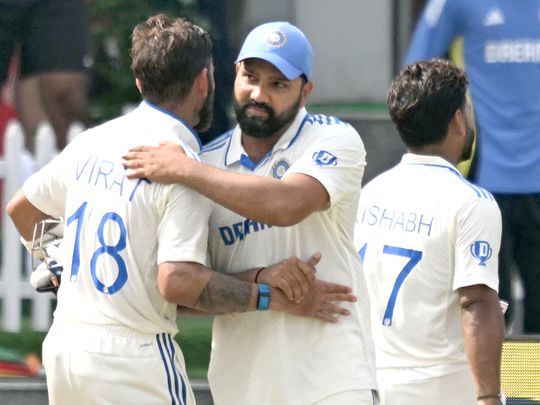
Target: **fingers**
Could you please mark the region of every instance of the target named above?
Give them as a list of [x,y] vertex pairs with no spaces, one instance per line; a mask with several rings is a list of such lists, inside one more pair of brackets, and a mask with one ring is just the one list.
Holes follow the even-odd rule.
[[307,281],[302,271],[298,271],[296,272],[291,272],[288,276],[289,280],[288,281],[289,285],[292,287],[292,291],[294,296],[294,302],[299,303],[303,300],[309,291],[309,286],[307,285]]
[[310,287],[313,282],[315,278],[315,271],[316,273],[315,265],[318,264],[321,258],[321,254],[317,252],[313,255],[305,262],[298,260],[297,263],[298,272],[293,272],[292,275],[295,278],[296,284],[295,292],[298,299],[296,302],[300,302],[308,295]]
[[134,179],[138,178],[147,177],[143,168],[136,169],[132,169],[126,166],[126,169],[128,169],[125,173],[126,177],[129,179]]
[[122,158],[124,161],[128,161],[139,160],[143,158],[149,153],[153,151],[155,149],[157,149],[157,147],[147,146],[139,146],[131,149],[124,155],[123,154]]
[[138,146],[136,147],[131,148],[128,154],[140,152],[145,152],[155,147],[149,146]]
[[51,278],[50,283],[53,285],[51,286],[57,287],[61,284],[60,283],[58,279],[54,274]]
[[324,296],[324,301],[327,302],[349,302],[353,303],[357,301],[357,297],[355,295],[348,293],[326,293]]
[[325,313],[326,312],[317,312],[314,317],[316,317],[315,318],[328,323],[336,323],[339,321],[338,320],[337,316]]
[[[122,156],[122,164],[126,170],[126,177],[129,179],[133,179],[147,176],[146,175],[144,165],[144,160],[149,147],[138,147],[131,150],[126,155]],[[135,149],[140,151],[134,151]]]
[[306,262],[308,265],[314,267],[320,262],[321,258],[322,257],[320,252],[317,252],[313,254]]
[[318,312],[322,312],[326,313],[330,315],[337,315],[348,316],[350,315],[350,311],[344,308],[332,303],[327,303],[319,307]]
[[[350,311],[335,304],[331,302],[327,302],[323,304],[320,304],[314,316],[317,319],[321,320],[325,322],[333,323],[337,323],[340,316],[350,316]],[[347,301],[352,302],[356,301],[356,297],[347,294],[340,298],[334,301]]]
[[307,261],[309,262],[298,261],[297,266],[300,270],[302,275],[302,277],[306,282],[311,283],[315,278],[315,273],[316,271],[315,267],[314,267],[316,263],[315,264],[310,264],[310,259],[312,263],[313,263],[312,257]]
[[323,288],[326,293],[335,293],[348,294],[352,291],[350,287],[340,284],[322,281],[319,281],[321,284]]
[[296,295],[294,290],[289,282],[283,277],[282,277],[277,281],[277,285],[276,287],[280,289],[286,296],[289,300],[293,302],[297,302],[296,299]]

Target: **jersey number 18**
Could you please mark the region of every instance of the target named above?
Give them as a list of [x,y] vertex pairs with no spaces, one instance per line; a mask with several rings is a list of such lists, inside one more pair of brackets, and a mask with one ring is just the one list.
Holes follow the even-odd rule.
[[[102,218],[98,228],[97,234],[100,246],[93,254],[90,263],[90,269],[92,280],[96,289],[105,294],[111,295],[119,291],[125,284],[128,278],[127,267],[119,252],[126,248],[126,239],[127,231],[123,220],[117,213],[111,212],[107,212]],[[76,230],[74,248],[72,259],[70,281],[74,283],[77,279],[80,265],[80,239],[87,202],[84,202],[67,220],[67,226],[76,221]],[[109,286],[105,286],[98,278],[96,272],[97,259],[103,254],[107,254],[111,256],[117,264],[118,270],[118,275],[114,282]],[[119,226],[120,232],[120,237],[116,245],[106,245],[104,238],[104,228],[108,221],[114,222]]]

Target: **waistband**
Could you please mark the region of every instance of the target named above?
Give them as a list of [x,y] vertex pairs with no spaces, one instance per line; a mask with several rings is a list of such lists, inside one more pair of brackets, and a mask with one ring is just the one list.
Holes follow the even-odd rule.
[[98,333],[116,336],[142,338],[147,339],[147,338],[162,334],[172,335],[164,331],[146,332],[138,331],[125,325],[115,324],[94,324],[81,322],[70,320],[55,318],[53,322],[53,327],[72,331],[80,331],[83,333]]

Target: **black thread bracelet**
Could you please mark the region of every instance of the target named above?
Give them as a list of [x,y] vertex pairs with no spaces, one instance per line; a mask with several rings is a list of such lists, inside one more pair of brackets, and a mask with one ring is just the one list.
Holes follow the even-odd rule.
[[486,399],[490,399],[495,398],[499,399],[501,398],[501,394],[500,393],[498,394],[492,394],[479,396],[477,397],[477,401],[483,400]]
[[258,282],[258,278],[260,274],[266,267],[262,267],[258,270],[257,270],[254,280],[255,284],[256,283]]

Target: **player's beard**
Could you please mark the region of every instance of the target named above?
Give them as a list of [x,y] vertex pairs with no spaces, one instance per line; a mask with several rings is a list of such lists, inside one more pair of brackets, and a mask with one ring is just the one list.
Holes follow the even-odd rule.
[[464,161],[469,160],[472,156],[473,147],[475,138],[475,129],[467,123],[466,124],[466,137],[465,142],[461,156],[459,161],[461,162]]
[[[262,103],[258,103],[250,98],[243,102],[239,102],[235,97],[234,102],[234,108],[237,120],[243,134],[256,138],[268,138],[289,125],[295,118],[300,108],[301,102],[301,94],[296,101],[291,107],[277,116],[275,112],[269,105]],[[246,114],[246,110],[252,106],[264,109],[268,115],[266,118],[250,116]]]
[[203,132],[209,129],[213,118],[213,107],[214,101],[215,85],[208,71],[208,77],[209,87],[208,96],[205,101],[199,112],[199,122],[194,127],[195,130],[199,132]]

